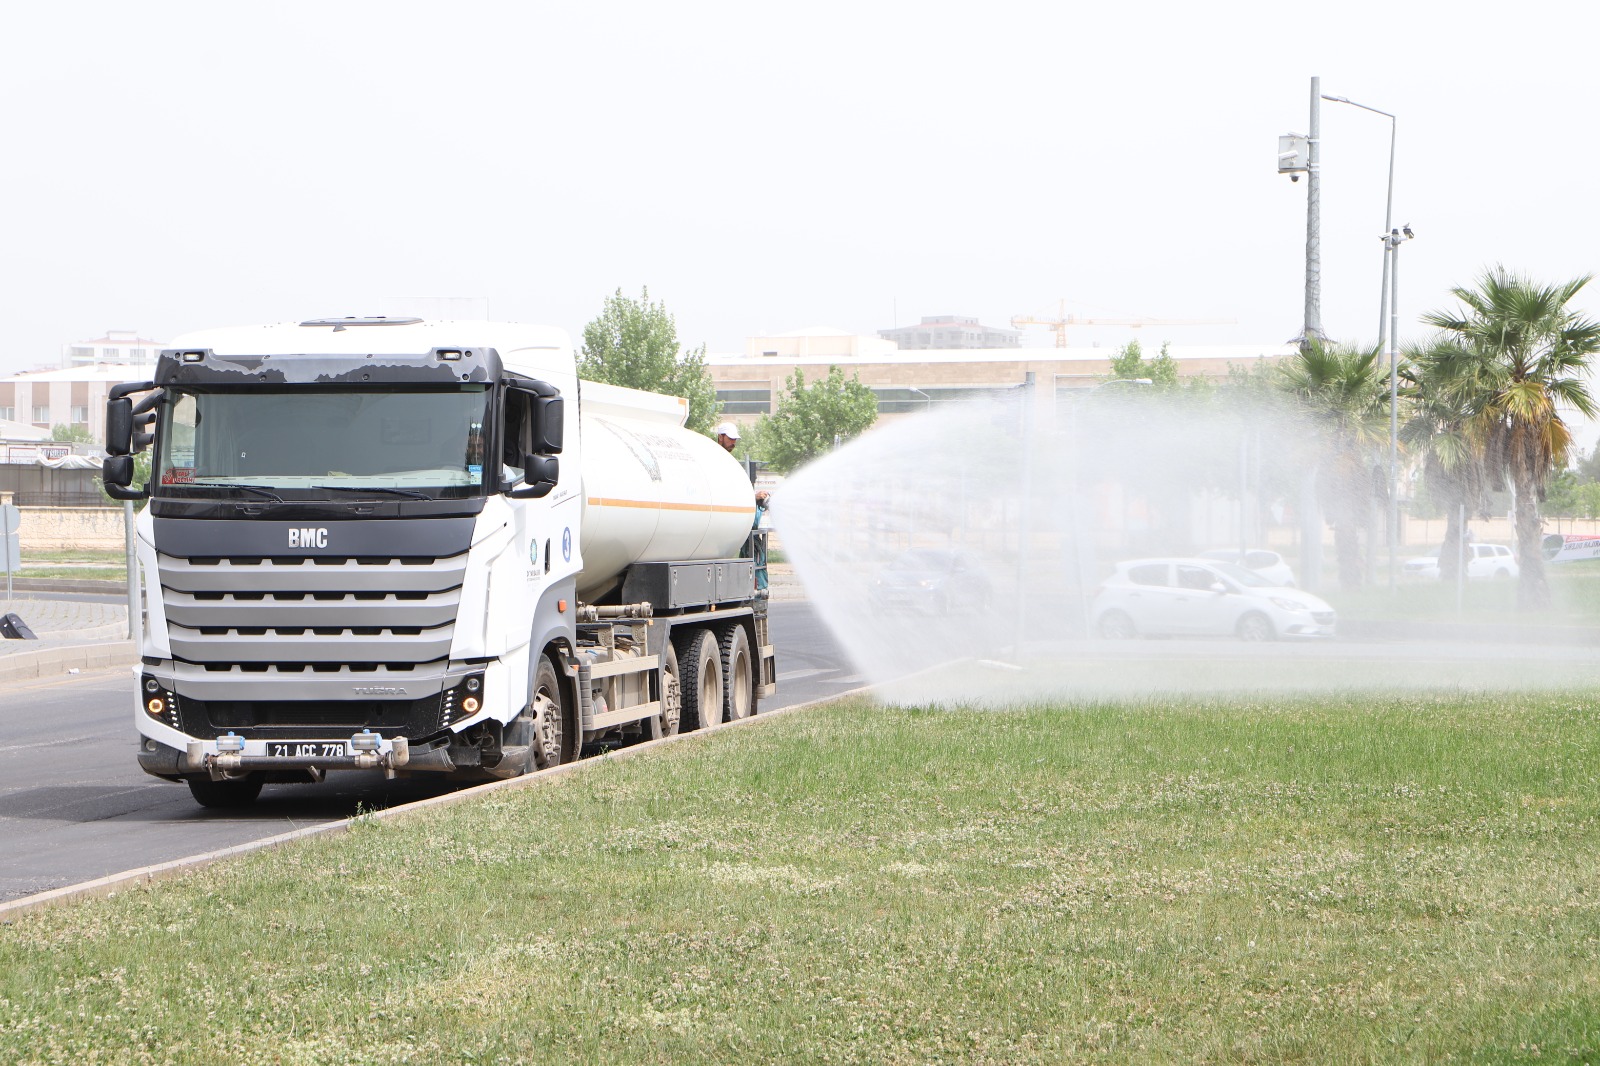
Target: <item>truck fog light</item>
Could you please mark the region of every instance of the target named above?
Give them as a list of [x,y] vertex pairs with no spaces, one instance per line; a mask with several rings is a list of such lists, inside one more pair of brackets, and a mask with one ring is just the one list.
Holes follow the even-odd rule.
[[466,689],[470,692],[477,692],[481,687],[481,680],[476,676],[468,677],[465,683]]
[[381,736],[369,730],[352,735],[350,743],[353,750],[370,752],[379,750]]
[[144,682],[144,687],[147,692],[154,694],[158,692],[160,688],[160,684],[158,680],[152,677],[147,677]]
[[165,712],[165,704],[163,700],[158,697],[149,700],[146,706],[147,712],[153,717],[159,717]]
[[469,715],[475,714],[481,706],[480,702],[476,697],[468,696],[463,700],[461,705],[463,710]]
[[217,747],[219,752],[242,752],[245,745],[245,739],[235,734],[231,732],[217,739]]

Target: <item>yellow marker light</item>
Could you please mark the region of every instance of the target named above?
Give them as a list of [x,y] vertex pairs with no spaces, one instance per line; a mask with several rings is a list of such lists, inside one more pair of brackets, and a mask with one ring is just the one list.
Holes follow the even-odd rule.
[[147,712],[153,717],[159,717],[165,712],[165,704],[163,700],[159,698],[151,698],[147,704]]

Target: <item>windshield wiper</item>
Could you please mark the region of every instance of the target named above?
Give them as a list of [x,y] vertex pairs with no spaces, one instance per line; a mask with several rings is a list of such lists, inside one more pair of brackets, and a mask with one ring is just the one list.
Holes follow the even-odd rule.
[[280,496],[265,487],[246,484],[232,483],[197,482],[176,483],[173,488],[199,488],[233,490],[238,490],[254,493],[277,502],[285,502]]
[[360,492],[385,493],[423,500],[433,500],[434,498],[424,493],[413,490],[384,486],[341,486],[323,485],[312,487],[316,489],[335,492],[359,493]]

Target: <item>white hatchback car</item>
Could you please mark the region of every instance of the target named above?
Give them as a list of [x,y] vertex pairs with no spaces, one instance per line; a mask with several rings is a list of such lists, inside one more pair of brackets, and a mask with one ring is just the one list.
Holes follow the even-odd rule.
[[1336,617],[1333,607],[1305,591],[1277,586],[1251,570],[1230,563],[1198,558],[1151,558],[1117,563],[1113,574],[1096,588],[1091,619],[1095,632],[1105,639],[1127,639],[1140,636],[1234,636],[1247,641],[1268,641],[1280,638],[1317,638],[1334,636]]
[[[1516,558],[1508,545],[1475,543],[1467,545],[1467,575],[1469,579],[1508,579],[1520,576],[1520,568]],[[1439,549],[1435,549],[1429,555],[1406,560],[1402,570],[1406,575],[1436,580],[1441,577]]]

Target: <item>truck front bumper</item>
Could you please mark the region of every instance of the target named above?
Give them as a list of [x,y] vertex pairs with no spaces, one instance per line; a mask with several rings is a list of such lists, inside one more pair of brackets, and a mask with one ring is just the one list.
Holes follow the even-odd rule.
[[379,769],[391,772],[405,767],[410,760],[410,746],[407,737],[387,738],[366,730],[345,740],[283,741],[275,740],[250,740],[230,734],[213,740],[189,740],[182,751],[145,737],[138,756],[142,768],[153,775],[168,777],[203,773],[215,780],[256,772],[275,771],[323,771],[337,769]]

